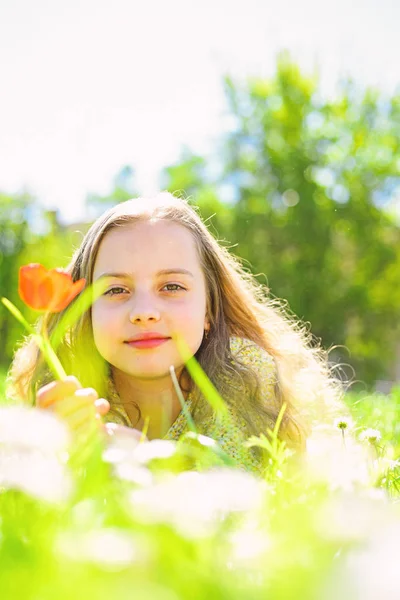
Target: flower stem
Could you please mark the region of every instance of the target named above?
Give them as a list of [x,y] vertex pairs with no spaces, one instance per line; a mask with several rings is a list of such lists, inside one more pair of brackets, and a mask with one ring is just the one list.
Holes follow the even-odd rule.
[[52,347],[48,335],[47,330],[43,321],[41,332],[41,336],[44,342],[43,353],[46,361],[48,365],[57,379],[65,379],[67,375],[60,361]]
[[41,334],[38,334],[30,324],[26,320],[16,306],[6,298],[3,297],[1,300],[4,305],[11,313],[24,327],[31,335],[42,352],[47,363],[56,379],[65,379],[66,374],[49,341],[46,329],[43,324]]

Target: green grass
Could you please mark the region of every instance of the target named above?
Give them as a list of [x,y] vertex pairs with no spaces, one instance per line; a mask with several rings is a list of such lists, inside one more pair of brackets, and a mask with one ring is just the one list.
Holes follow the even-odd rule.
[[356,432],[360,432],[364,428],[373,428],[379,430],[382,436],[382,440],[396,448],[396,452],[400,454],[400,387],[394,387],[389,395],[374,393],[349,393],[345,399],[353,417],[356,427]]
[[5,381],[7,372],[5,368],[0,368],[0,403],[3,398],[4,398],[5,392]]
[[[188,440],[168,445],[151,442],[140,449],[116,438],[108,451],[99,437],[73,448],[75,460],[66,463],[62,424],[44,419],[38,410],[16,415],[0,432],[0,585],[2,600],[68,600],[72,598],[164,600],[197,599],[283,599],[385,598],[387,568],[398,573],[392,543],[385,542],[385,532],[400,531],[400,516],[397,501],[397,467],[393,462],[399,448],[400,389],[389,395],[348,395],[346,399],[353,418],[355,439],[367,428],[379,429],[383,440],[361,446],[366,452],[362,457],[350,446],[351,434],[333,430],[334,450],[320,456],[322,472],[283,459],[284,450],[275,444],[263,482],[235,469],[208,471],[214,459],[207,446]],[[363,570],[360,578],[357,562],[361,552]],[[364,467],[367,477],[358,478]]]

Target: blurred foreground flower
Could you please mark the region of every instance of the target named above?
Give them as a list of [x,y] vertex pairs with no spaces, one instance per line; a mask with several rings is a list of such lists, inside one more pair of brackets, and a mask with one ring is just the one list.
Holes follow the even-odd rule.
[[57,453],[65,451],[68,446],[70,438],[68,430],[65,426],[54,414],[47,411],[20,406],[4,406],[0,408],[0,447],[8,446],[31,449],[32,450],[36,449],[44,452]]
[[361,490],[340,492],[329,496],[317,509],[315,517],[318,530],[324,539],[335,540],[341,542],[363,544],[370,534],[380,531],[384,526],[389,526],[393,519],[392,509],[387,494],[382,490],[371,488],[366,488]]
[[324,481],[328,484],[331,489],[340,489],[349,491],[359,486],[364,487],[369,485],[370,481],[370,474],[368,468],[368,455],[359,444],[349,437],[345,446],[337,439],[336,428],[322,426],[315,427],[312,434],[307,441],[306,465],[317,480]]
[[261,528],[259,520],[249,517],[243,523],[240,527],[236,528],[229,537],[230,545],[230,560],[234,568],[241,567],[248,569],[253,567],[265,558],[267,552],[272,550],[273,544],[266,531]]
[[153,480],[153,476],[151,472],[147,467],[152,460],[157,459],[167,459],[174,455],[176,451],[176,443],[172,441],[155,439],[144,443],[140,443],[126,430],[113,424],[107,424],[107,429],[111,425],[114,430],[114,434],[109,438],[107,446],[103,453],[103,460],[113,465],[113,471],[119,478],[127,480],[140,486],[147,486],[151,484]]
[[69,434],[66,427],[52,414],[36,409],[21,407],[0,407],[0,487],[8,489],[18,489],[39,499],[51,502],[61,502],[67,498],[71,490],[71,480],[64,463],[68,457],[67,451],[69,440]]
[[182,534],[191,537],[200,537],[213,533],[219,522],[230,514],[258,510],[262,504],[264,487],[263,483],[247,472],[225,468],[216,468],[206,472],[200,473],[191,471],[182,473],[152,484],[145,488],[136,490],[131,493],[132,506],[135,514],[146,522],[167,523],[171,525]]
[[134,562],[145,562],[149,553],[145,546],[144,539],[140,539],[140,546],[131,533],[122,529],[114,528],[109,527],[83,533],[74,533],[70,532],[62,533],[59,537],[56,545],[57,549],[62,555],[70,560],[81,563],[87,562],[97,565],[107,570],[115,571],[129,567]]
[[[391,510],[391,521],[386,526],[372,529],[357,549],[347,554],[345,561],[339,561],[338,568],[334,571],[332,579],[321,597],[331,600],[339,598],[350,598],[354,600],[397,600],[399,596],[400,580],[400,571],[398,567],[400,559],[400,551],[398,541],[400,533],[400,525],[399,514]],[[391,508],[387,505],[386,512]]]
[[19,273],[19,295],[25,304],[35,310],[40,311],[59,312],[66,308],[75,297],[81,292],[85,285],[85,279],[81,279],[75,282],[72,281],[72,276],[61,269],[52,269],[48,270],[41,264],[33,263],[21,267]]
[[115,434],[110,439],[107,447],[103,454],[104,461],[115,464],[122,462],[131,462],[135,464],[146,464],[155,459],[160,459],[170,458],[176,452],[176,443],[168,440],[155,439],[144,443],[140,443],[127,432],[123,429],[116,427]]

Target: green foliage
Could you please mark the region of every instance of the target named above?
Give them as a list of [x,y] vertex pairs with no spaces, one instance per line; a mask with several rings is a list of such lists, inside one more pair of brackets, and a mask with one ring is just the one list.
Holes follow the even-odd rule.
[[357,393],[352,392],[345,395],[345,400],[349,407],[356,423],[359,423],[359,429],[361,430],[366,427],[372,428],[377,430],[381,433],[382,439],[382,444],[391,446],[393,455],[400,455],[400,387],[397,386],[392,389],[390,395],[383,394]]
[[351,81],[343,81],[335,98],[327,100],[321,96],[317,77],[307,77],[285,53],[279,57],[275,76],[269,80],[254,78],[244,84],[225,79],[226,98],[233,125],[223,138],[219,158],[221,167],[219,176],[211,175],[210,166],[205,159],[186,152],[180,164],[167,168],[163,176],[169,190],[185,189],[206,218],[213,214],[212,223],[219,236],[234,245],[234,253],[247,260],[255,274],[265,274],[272,295],[288,300],[291,309],[299,318],[311,323],[312,332],[327,346],[347,346],[348,352],[338,348],[332,356],[353,366],[359,379],[371,384],[378,378],[389,378],[399,330],[399,323],[400,231],[396,217],[396,191],[400,186],[400,121],[399,116],[400,96],[388,98],[373,90],[361,90]]
[[[47,211],[40,207],[31,196],[26,195],[6,196],[0,194],[0,237],[1,241],[0,264],[0,284],[1,296],[6,297],[21,309],[23,305],[18,295],[18,275],[19,267],[25,264],[39,262],[48,268],[63,267],[68,264],[73,247],[77,241],[75,233],[64,227],[59,223],[56,211]],[[0,327],[2,343],[0,354],[0,365],[4,368],[8,367],[16,345],[25,333],[21,327],[14,319],[10,318],[8,311],[1,304],[0,309]],[[32,310],[24,309],[28,322],[32,323],[36,321],[38,313]]]
[[[0,193],[0,284],[1,296],[6,295],[13,300],[17,298],[19,258],[24,248],[31,238],[31,233],[28,220],[30,211],[34,208],[34,199],[27,194],[12,196]],[[5,308],[0,306],[0,338],[2,342],[0,353],[0,364],[5,365],[11,356],[18,330],[17,324],[10,318]]]

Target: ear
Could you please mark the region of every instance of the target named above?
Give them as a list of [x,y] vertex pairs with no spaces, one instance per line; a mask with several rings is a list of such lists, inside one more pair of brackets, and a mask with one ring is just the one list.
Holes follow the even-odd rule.
[[208,332],[210,329],[210,323],[207,316],[206,315],[204,322],[204,330]]

